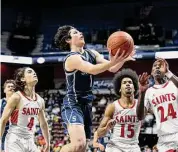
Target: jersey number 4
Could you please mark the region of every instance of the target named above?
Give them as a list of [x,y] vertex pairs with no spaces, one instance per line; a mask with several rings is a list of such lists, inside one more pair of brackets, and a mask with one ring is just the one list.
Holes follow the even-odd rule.
[[[132,138],[133,137],[135,133],[134,129],[134,125],[128,124],[129,125],[122,124],[121,127],[121,133],[120,137],[126,138],[125,137],[125,129],[128,131],[126,132],[131,132],[126,135],[128,138]],[[126,127],[127,127],[128,128],[126,128]]]
[[165,110],[168,110],[168,113],[166,117],[165,115],[165,111],[164,107],[160,106],[159,106],[157,110],[160,111],[161,116],[160,121],[161,123],[167,121],[168,117],[172,117],[172,119],[177,118],[177,116],[175,115],[177,115],[175,110],[174,109],[173,105],[171,104],[173,103],[169,103],[168,106],[169,107]]
[[33,128],[34,124],[34,117],[31,117],[27,126],[29,129],[30,130]]

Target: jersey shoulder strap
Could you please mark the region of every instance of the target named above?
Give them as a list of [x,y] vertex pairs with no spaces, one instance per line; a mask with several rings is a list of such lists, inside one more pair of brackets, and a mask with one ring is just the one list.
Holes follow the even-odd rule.
[[73,56],[71,55],[76,55],[76,54],[80,55],[80,53],[76,52],[70,52],[64,59],[63,64],[63,68],[66,74],[67,73],[72,73],[77,70],[71,71],[67,71],[65,68],[65,63],[68,57]]
[[81,53],[75,52],[71,52],[65,57],[63,63],[64,61],[64,64],[68,57],[69,57],[73,55],[79,54]]
[[87,49],[84,51],[86,51],[95,63],[96,63],[96,56],[92,51],[92,50]]

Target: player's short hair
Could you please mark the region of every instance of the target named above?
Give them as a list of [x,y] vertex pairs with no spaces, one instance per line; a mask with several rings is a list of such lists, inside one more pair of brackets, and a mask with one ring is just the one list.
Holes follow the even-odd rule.
[[9,79],[5,81],[3,87],[4,90],[6,86],[6,85],[10,83],[11,83],[15,86],[13,87],[16,87],[16,84],[14,80],[10,79]]
[[120,91],[122,79],[128,77],[133,81],[134,89],[135,89],[134,96],[137,97],[138,93],[139,86],[138,85],[138,76],[135,71],[132,70],[132,69],[126,68],[128,69],[123,69],[116,74],[113,79],[113,83],[114,91],[117,97],[118,95],[119,99],[121,97],[121,93]]
[[25,82],[21,81],[21,78],[25,77],[24,76],[25,70],[30,67],[21,67],[23,68],[19,68],[15,71],[14,78],[16,85],[16,90],[20,91],[24,91],[24,88],[26,84]]
[[55,34],[54,38],[54,42],[55,46],[62,50],[67,51],[68,49],[68,51],[70,50],[70,46],[66,41],[66,40],[71,38],[70,34],[69,33],[70,30],[75,28],[69,25],[65,25],[60,27],[59,27],[56,34]]

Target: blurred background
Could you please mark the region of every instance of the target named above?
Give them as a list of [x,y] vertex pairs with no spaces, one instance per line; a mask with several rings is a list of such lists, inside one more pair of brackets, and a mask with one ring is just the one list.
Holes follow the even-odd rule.
[[[161,57],[167,59],[171,71],[178,76],[178,19],[178,1],[158,0],[146,2],[139,0],[111,0],[86,0],[82,2],[78,0],[58,0],[60,1],[48,0],[44,1],[40,0],[30,0],[22,1],[2,0],[1,17],[1,54],[0,58],[1,64],[1,87],[6,79],[11,79],[15,70],[20,67],[25,66],[31,67],[36,71],[39,78],[39,82],[37,86],[37,92],[45,99],[47,119],[50,127],[51,139],[51,152],[60,152],[61,146],[69,142],[69,138],[65,135],[60,114],[60,105],[65,94],[65,77],[62,62],[67,53],[56,48],[53,43],[53,39],[58,27],[66,24],[74,26],[84,33],[86,43],[85,48],[94,49],[100,52],[106,58],[108,58],[108,52],[106,48],[107,39],[111,33],[120,30],[128,32],[133,38],[135,43],[136,55],[135,54],[136,61],[126,63],[123,67],[131,68],[139,74],[146,72],[150,73],[152,65],[156,57]],[[96,97],[93,106],[93,131],[95,131],[101,121],[105,108],[107,104],[113,102],[116,98],[113,92],[111,82],[114,74],[105,71],[103,74],[97,75],[93,91]],[[147,152],[152,151],[157,142],[157,134],[154,115],[148,114],[143,122],[139,139],[142,151]],[[35,140],[40,149],[45,143],[39,125],[36,127]],[[104,139],[105,144],[109,139],[110,133]],[[92,145],[90,145],[88,151],[89,152],[93,151]],[[3,91],[1,88],[1,98],[4,97]]]

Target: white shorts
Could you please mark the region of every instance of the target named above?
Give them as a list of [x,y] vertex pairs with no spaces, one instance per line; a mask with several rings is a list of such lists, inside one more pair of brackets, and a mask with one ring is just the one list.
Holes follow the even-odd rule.
[[9,133],[6,135],[5,144],[5,151],[8,152],[39,152],[39,151],[36,146],[34,142],[34,140],[35,139],[31,138],[26,139],[13,133]]
[[117,145],[110,143],[108,143],[106,147],[106,150],[104,151],[109,152],[141,152],[140,148],[138,144],[131,144],[117,143]]
[[175,134],[172,134],[161,136],[158,138],[157,149],[158,147],[159,152],[165,152],[172,149],[174,150],[178,150],[178,133],[173,133]]

